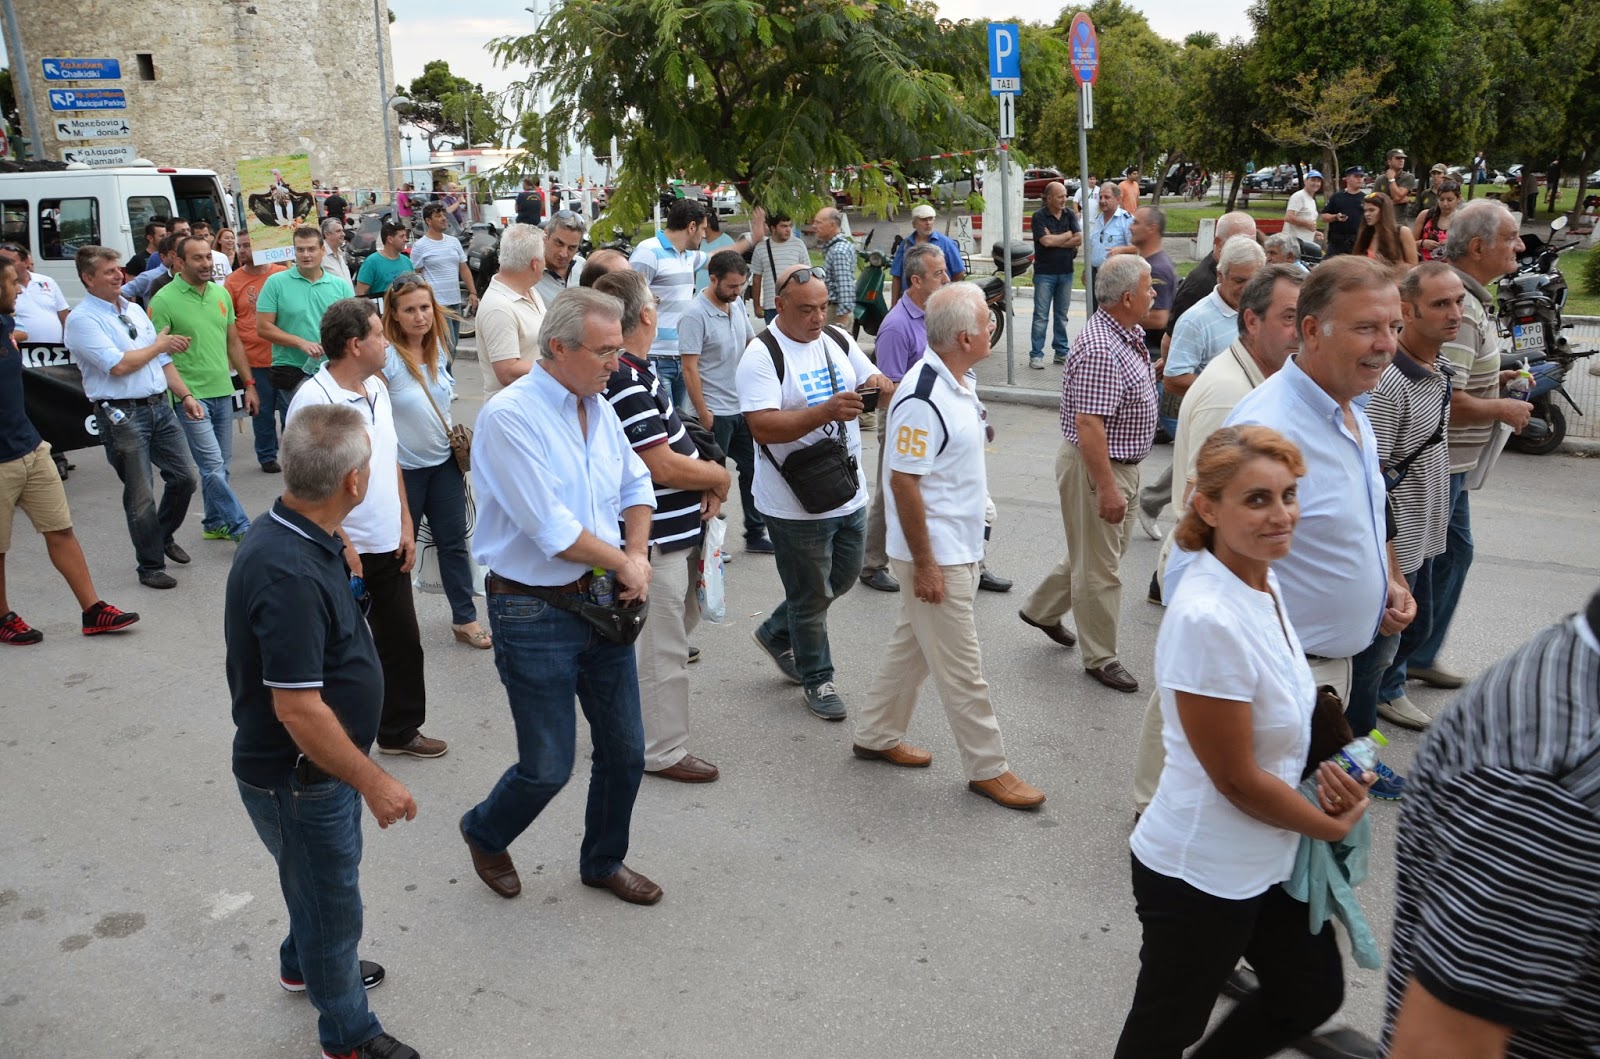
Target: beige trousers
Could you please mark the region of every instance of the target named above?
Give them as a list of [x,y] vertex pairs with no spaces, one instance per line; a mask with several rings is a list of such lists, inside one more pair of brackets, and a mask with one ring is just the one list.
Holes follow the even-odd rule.
[[1067,553],[1028,598],[1022,609],[1030,619],[1049,626],[1074,610],[1084,668],[1096,669],[1117,658],[1117,640],[1121,598],[1120,561],[1127,548],[1137,513],[1136,498],[1139,486],[1139,466],[1112,462],[1111,467],[1119,489],[1127,502],[1127,511],[1121,524],[1111,526],[1099,518],[1097,491],[1078,447],[1064,439],[1056,460],[1056,474]]
[[884,648],[879,669],[870,688],[864,708],[857,711],[855,743],[868,749],[883,750],[901,743],[907,732],[923,682],[932,673],[969,780],[989,780],[1008,771],[1001,735],[982,668],[973,610],[980,564],[943,566],[945,597],[939,605],[922,602],[915,596],[913,564],[890,558],[890,570],[903,586],[897,623]]
[[876,426],[877,450],[874,477],[869,489],[871,496],[868,517],[863,565],[863,573],[886,569],[889,561],[886,550],[886,505],[885,496],[887,485],[883,471],[887,409],[880,406]]
[[686,744],[689,736],[689,682],[688,673],[689,635],[698,624],[700,615],[696,591],[701,548],[697,547],[668,552],[651,549],[652,578],[649,592],[650,614],[635,644],[645,747],[644,766],[647,771],[658,771],[676,765],[688,752]]
[[[1138,744],[1133,783],[1136,813],[1143,813],[1153,799],[1164,767],[1164,721],[1160,706],[1160,694],[1158,688],[1152,695],[1144,716]],[[1349,695],[1351,675],[1351,658],[1331,658],[1311,663],[1315,686],[1332,685],[1343,699]]]

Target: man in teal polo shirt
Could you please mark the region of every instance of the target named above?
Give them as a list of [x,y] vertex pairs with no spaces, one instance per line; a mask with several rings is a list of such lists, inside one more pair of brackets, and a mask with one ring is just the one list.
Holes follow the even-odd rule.
[[381,247],[364,260],[356,278],[356,295],[381,298],[393,282],[402,275],[415,271],[411,258],[403,252],[409,232],[407,228],[393,221],[385,221],[380,229]]
[[269,277],[257,298],[257,333],[273,345],[270,375],[274,388],[291,396],[301,383],[320,369],[324,353],[319,343],[322,317],[327,308],[340,299],[355,296],[350,283],[322,269],[324,246],[320,230],[304,225],[296,230],[293,241],[296,267]]
[[172,355],[175,368],[204,413],[197,419],[187,414],[178,417],[200,474],[204,513],[202,525],[204,539],[239,541],[251,521],[229,485],[228,467],[231,460],[234,382],[229,370],[236,371],[245,388],[245,409],[252,415],[260,408],[246,353],[237,331],[233,303],[222,285],[212,281],[213,265],[211,246],[202,236],[183,236],[174,248],[180,267],[178,279],[166,285],[151,299],[150,316],[156,327],[190,339],[187,349]]

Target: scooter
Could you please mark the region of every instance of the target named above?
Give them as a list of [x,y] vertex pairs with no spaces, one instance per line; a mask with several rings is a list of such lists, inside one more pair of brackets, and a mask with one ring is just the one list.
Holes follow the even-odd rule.
[[893,256],[898,250],[902,237],[897,235],[887,257],[882,251],[869,249],[875,230],[870,231],[857,252],[864,265],[858,276],[856,288],[855,317],[852,327],[853,336],[858,337],[863,329],[875,336],[888,311],[884,295],[884,279]]
[[983,290],[990,314],[990,344],[998,342],[1003,335],[1006,323],[1004,267],[1008,249],[1011,261],[1011,275],[1013,280],[1027,272],[1034,262],[1034,250],[1032,244],[1024,241],[1012,241],[1008,246],[997,243],[990,253],[997,273],[983,283]]
[[[1512,339],[1512,349],[1502,355],[1502,368],[1516,368],[1526,358],[1534,375],[1534,385],[1527,397],[1534,406],[1528,429],[1508,440],[1508,447],[1527,454],[1540,455],[1555,451],[1567,433],[1565,414],[1554,398],[1559,395],[1580,417],[1583,413],[1563,385],[1568,369],[1577,361],[1595,354],[1597,350],[1575,350],[1562,332],[1573,325],[1563,323],[1561,315],[1567,296],[1567,284],[1557,264],[1558,255],[1579,244],[1576,239],[1559,245],[1534,235],[1523,236],[1524,250],[1518,255],[1518,270],[1498,281],[1497,306],[1500,333]],[[1551,239],[1568,224],[1564,215],[1550,223]]]

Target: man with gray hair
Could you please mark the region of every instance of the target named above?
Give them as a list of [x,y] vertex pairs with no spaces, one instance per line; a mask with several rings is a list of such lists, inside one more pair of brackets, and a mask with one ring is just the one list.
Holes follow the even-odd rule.
[[[343,279],[348,283],[355,284],[345,254],[345,231],[343,219],[330,216],[321,222],[321,231],[325,248],[323,263],[324,270],[330,274]],[[214,277],[220,283],[221,277]]]
[[973,610],[985,542],[984,508],[976,499],[986,494],[985,413],[970,381],[975,365],[991,354],[986,299],[977,284],[959,283],[934,293],[926,303],[927,353],[907,371],[885,418],[895,443],[888,484],[889,557],[897,576],[913,588],[902,596],[899,618],[881,654],[881,665],[858,721],[854,756],[910,768],[929,766],[933,755],[904,741],[925,676],[931,671],[961,756],[969,789],[1012,809],[1032,809],[1043,803],[1046,796],[1010,771],[982,666]]
[[637,665],[633,646],[602,636],[577,612],[582,604],[645,603],[653,574],[648,551],[655,500],[647,466],[632,449],[620,421],[603,395],[623,346],[620,302],[605,293],[581,289],[564,291],[550,307],[540,333],[540,360],[486,405],[478,416],[473,450],[478,509],[473,557],[488,570],[486,586],[496,662],[517,730],[518,757],[487,797],[463,816],[459,826],[479,878],[502,898],[520,895],[521,880],[507,850],[570,779],[576,755],[575,697],[589,723],[593,749],[585,827],[578,868],[581,881],[632,903],[654,904],[662,888],[625,864],[633,806],[645,764]]
[[1179,287],[1173,301],[1168,327],[1169,340],[1182,316],[1215,288],[1218,276],[1218,263],[1222,249],[1230,239],[1243,236],[1255,241],[1257,233],[1255,217],[1243,211],[1234,211],[1224,215],[1216,221],[1212,249],[1196,265]]
[[[543,266],[535,287],[543,304],[548,307],[563,290],[578,286],[587,260],[578,253],[587,225],[580,214],[573,210],[561,209],[553,212],[545,222],[542,230]],[[505,252],[502,246],[502,265]]]
[[380,753],[425,758],[441,757],[448,749],[445,741],[426,737],[420,730],[426,719],[426,692],[423,653],[415,612],[410,573],[415,561],[415,535],[398,458],[398,444],[389,392],[381,377],[387,349],[381,317],[368,299],[352,297],[335,302],[323,315],[319,335],[326,363],[296,391],[287,415],[288,423],[307,408],[335,404],[355,409],[366,422],[372,446],[370,483],[364,497],[343,520],[340,533],[351,574],[362,580],[369,622],[384,672],[383,711],[377,734]]
[[844,229],[844,213],[832,206],[819,209],[813,220],[813,235],[823,249],[829,296],[829,323],[838,326],[849,326],[854,320],[857,253],[850,233]]
[[533,225],[519,223],[508,226],[500,239],[498,269],[485,291],[477,312],[477,344],[480,363],[488,368],[481,374],[485,399],[528,372],[538,354],[538,338],[548,306],[538,289],[546,269],[546,234]]
[[1123,693],[1137,691],[1139,684],[1116,657],[1121,595],[1120,562],[1130,538],[1132,504],[1139,485],[1138,464],[1148,455],[1156,429],[1157,401],[1154,375],[1138,321],[1144,318],[1154,300],[1150,266],[1141,256],[1109,255],[1095,276],[1098,308],[1073,341],[1063,375],[1060,419],[1063,438],[1055,469],[1068,552],[1019,610],[1020,619],[1063,647],[1073,647],[1078,638],[1061,623],[1068,610],[1076,610],[1086,673],[1104,685]]
[[1283,231],[1267,237],[1263,244],[1268,264],[1281,264],[1293,267],[1305,275],[1309,270],[1300,262],[1301,247],[1299,238],[1291,232]]
[[417,1059],[419,1052],[388,1036],[368,1006],[366,991],[385,979],[384,967],[358,958],[364,914],[358,874],[362,855],[361,808],[363,800],[381,830],[418,814],[409,790],[367,756],[380,726],[385,678],[374,641],[344,559],[340,530],[369,490],[372,448],[364,416],[348,404],[306,408],[288,424],[280,440],[285,492],[245,535],[227,579],[224,610],[227,674],[235,726],[231,768],[251,822],[277,865],[289,926],[279,953],[280,986],[290,992],[305,992],[319,1014],[318,1029],[323,1055],[365,1059]]

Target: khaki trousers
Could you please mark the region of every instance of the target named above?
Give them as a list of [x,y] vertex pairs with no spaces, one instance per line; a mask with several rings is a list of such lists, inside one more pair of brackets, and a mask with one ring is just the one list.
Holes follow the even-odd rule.
[[676,765],[686,755],[689,732],[689,682],[688,673],[689,635],[698,624],[700,615],[696,590],[701,550],[700,546],[668,552],[651,550],[650,614],[635,644],[641,711],[644,733],[644,769],[655,772]]
[[900,744],[907,732],[923,682],[932,673],[969,781],[992,779],[1008,771],[1004,748],[988,685],[982,674],[980,649],[973,612],[980,564],[942,566],[946,598],[939,604],[924,603],[915,597],[913,563],[890,559],[890,570],[903,586],[897,623],[883,651],[880,667],[869,690],[865,708],[857,711],[855,743],[879,751]]
[[1121,594],[1120,561],[1128,546],[1137,511],[1135,502],[1139,486],[1138,465],[1112,462],[1111,466],[1118,488],[1128,505],[1123,522],[1112,526],[1099,518],[1097,491],[1078,447],[1064,439],[1056,459],[1056,474],[1067,553],[1028,598],[1022,610],[1031,619],[1042,624],[1053,624],[1074,610],[1084,668],[1096,669],[1117,658],[1117,641]]
[[[1144,716],[1138,744],[1133,786],[1136,813],[1143,813],[1153,800],[1164,765],[1164,721],[1160,706],[1160,693],[1158,688],[1152,695]],[[1311,662],[1315,686],[1332,685],[1342,698],[1348,696],[1351,678],[1351,658],[1331,658]]]
[[886,507],[885,494],[888,487],[883,470],[887,416],[887,408],[880,408],[876,426],[877,448],[874,479],[870,489],[871,501],[869,506],[863,567],[863,573],[886,569],[889,561],[886,550]]

